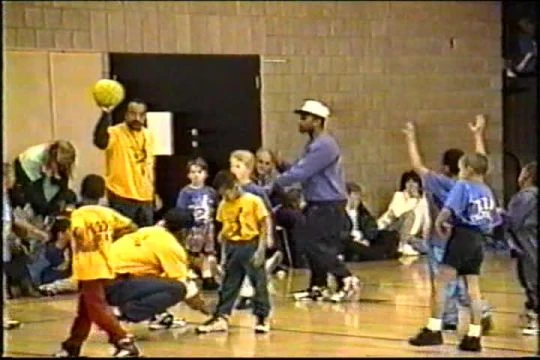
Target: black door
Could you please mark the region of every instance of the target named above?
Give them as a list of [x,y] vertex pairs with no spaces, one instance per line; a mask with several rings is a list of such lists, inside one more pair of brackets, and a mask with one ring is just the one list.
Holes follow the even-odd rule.
[[[210,169],[209,185],[217,171],[228,167],[228,156],[234,149],[245,149],[254,151],[261,146],[261,122],[259,77],[260,71],[260,61],[257,55],[201,55],[129,54],[111,53],[110,58],[110,78],[116,77],[126,88],[126,100],[114,112],[115,121],[122,121],[126,102],[131,99],[140,99],[148,104],[149,111],[168,111],[174,114],[173,142],[175,151],[173,156],[158,156],[156,160],[156,188],[166,207],[174,206],[179,189],[187,183],[185,166],[188,160],[200,155],[209,163]],[[192,137],[192,129],[198,129],[198,137]],[[198,147],[194,149],[191,145],[194,140],[198,141]]]

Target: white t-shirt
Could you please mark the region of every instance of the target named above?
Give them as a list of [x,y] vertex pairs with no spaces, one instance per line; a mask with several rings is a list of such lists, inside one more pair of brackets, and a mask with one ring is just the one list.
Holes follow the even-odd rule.
[[387,228],[392,222],[390,214],[392,214],[397,218],[409,211],[414,211],[415,217],[414,223],[411,229],[410,235],[418,235],[425,227],[430,225],[431,221],[427,199],[424,195],[421,198],[411,197],[405,191],[399,191],[394,193],[392,200],[386,212],[377,220],[378,228],[383,229]]

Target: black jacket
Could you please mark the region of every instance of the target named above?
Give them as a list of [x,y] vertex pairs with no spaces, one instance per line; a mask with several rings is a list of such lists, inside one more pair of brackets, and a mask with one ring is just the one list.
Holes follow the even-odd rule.
[[[376,220],[362,203],[360,203],[357,208],[357,221],[359,229],[362,233],[365,239],[369,240],[370,242],[375,240],[377,237],[379,232]],[[350,218],[348,216],[349,225],[349,229],[353,230],[352,229],[353,224]]]

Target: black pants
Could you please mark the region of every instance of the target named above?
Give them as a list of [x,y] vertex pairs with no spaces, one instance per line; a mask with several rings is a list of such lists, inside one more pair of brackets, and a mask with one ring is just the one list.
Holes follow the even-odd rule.
[[327,284],[327,274],[331,274],[335,276],[339,286],[342,286],[342,279],[351,275],[350,271],[346,267],[344,262],[337,258],[342,249],[343,239],[345,235],[348,231],[347,226],[348,222],[344,204],[338,203],[319,203],[317,204],[309,204],[305,211],[305,224],[302,235],[303,248],[311,275],[309,286],[325,287]]
[[110,207],[115,210],[134,221],[139,227],[152,226],[154,214],[153,204],[150,200],[146,202],[123,198],[109,191],[108,190],[107,196]]
[[245,276],[247,276],[254,288],[255,293],[252,299],[254,315],[266,318],[270,312],[270,303],[267,285],[267,276],[264,266],[260,267],[253,267],[251,260],[257,248],[257,241],[243,242],[232,242],[228,241],[226,245],[225,252],[225,275],[219,290],[219,299],[215,315],[230,315],[240,291]]
[[378,234],[376,239],[371,242],[370,246],[367,246],[354,241],[349,237],[345,243],[344,253],[346,261],[371,261],[391,259],[395,259],[399,258],[398,247],[400,239],[398,232],[382,230]]
[[184,284],[178,281],[155,278],[128,278],[126,279],[117,279],[105,289],[107,301],[109,305],[119,307],[125,320],[134,322],[138,322],[151,319],[155,315],[161,314],[169,308],[183,300],[186,295],[186,289]]
[[528,310],[532,310],[537,313],[539,312],[538,295],[536,286],[537,282],[530,278],[534,277],[538,277],[537,273],[534,269],[532,272],[527,267],[532,265],[525,260],[522,256],[518,256],[516,260],[517,272],[519,281],[521,285],[525,291],[526,298],[525,307]]

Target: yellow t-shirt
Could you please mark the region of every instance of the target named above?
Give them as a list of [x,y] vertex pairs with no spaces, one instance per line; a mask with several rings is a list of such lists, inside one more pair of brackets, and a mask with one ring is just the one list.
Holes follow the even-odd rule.
[[250,193],[244,193],[237,199],[233,201],[228,201],[222,200],[218,208],[216,216],[216,220],[223,224],[221,234],[224,239],[232,241],[246,241],[251,240],[260,235],[262,231],[261,227],[261,223],[269,214],[261,198]]
[[136,277],[162,277],[182,281],[187,279],[189,263],[187,253],[174,236],[164,228],[160,226],[152,226],[143,228],[135,232],[124,236],[114,242],[111,248],[111,254],[115,272],[118,274],[129,274]]
[[110,248],[113,242],[113,232],[129,227],[133,224],[132,220],[107,207],[95,205],[87,205],[74,210],[71,216],[71,229],[72,236],[71,245],[73,253],[72,270],[74,280],[82,280],[113,279],[115,276],[110,259]]
[[152,201],[154,194],[154,138],[148,129],[143,128],[139,131],[131,131],[125,123],[122,123],[108,128],[109,142],[105,151],[106,161],[106,187],[113,193],[121,197],[141,201]]

